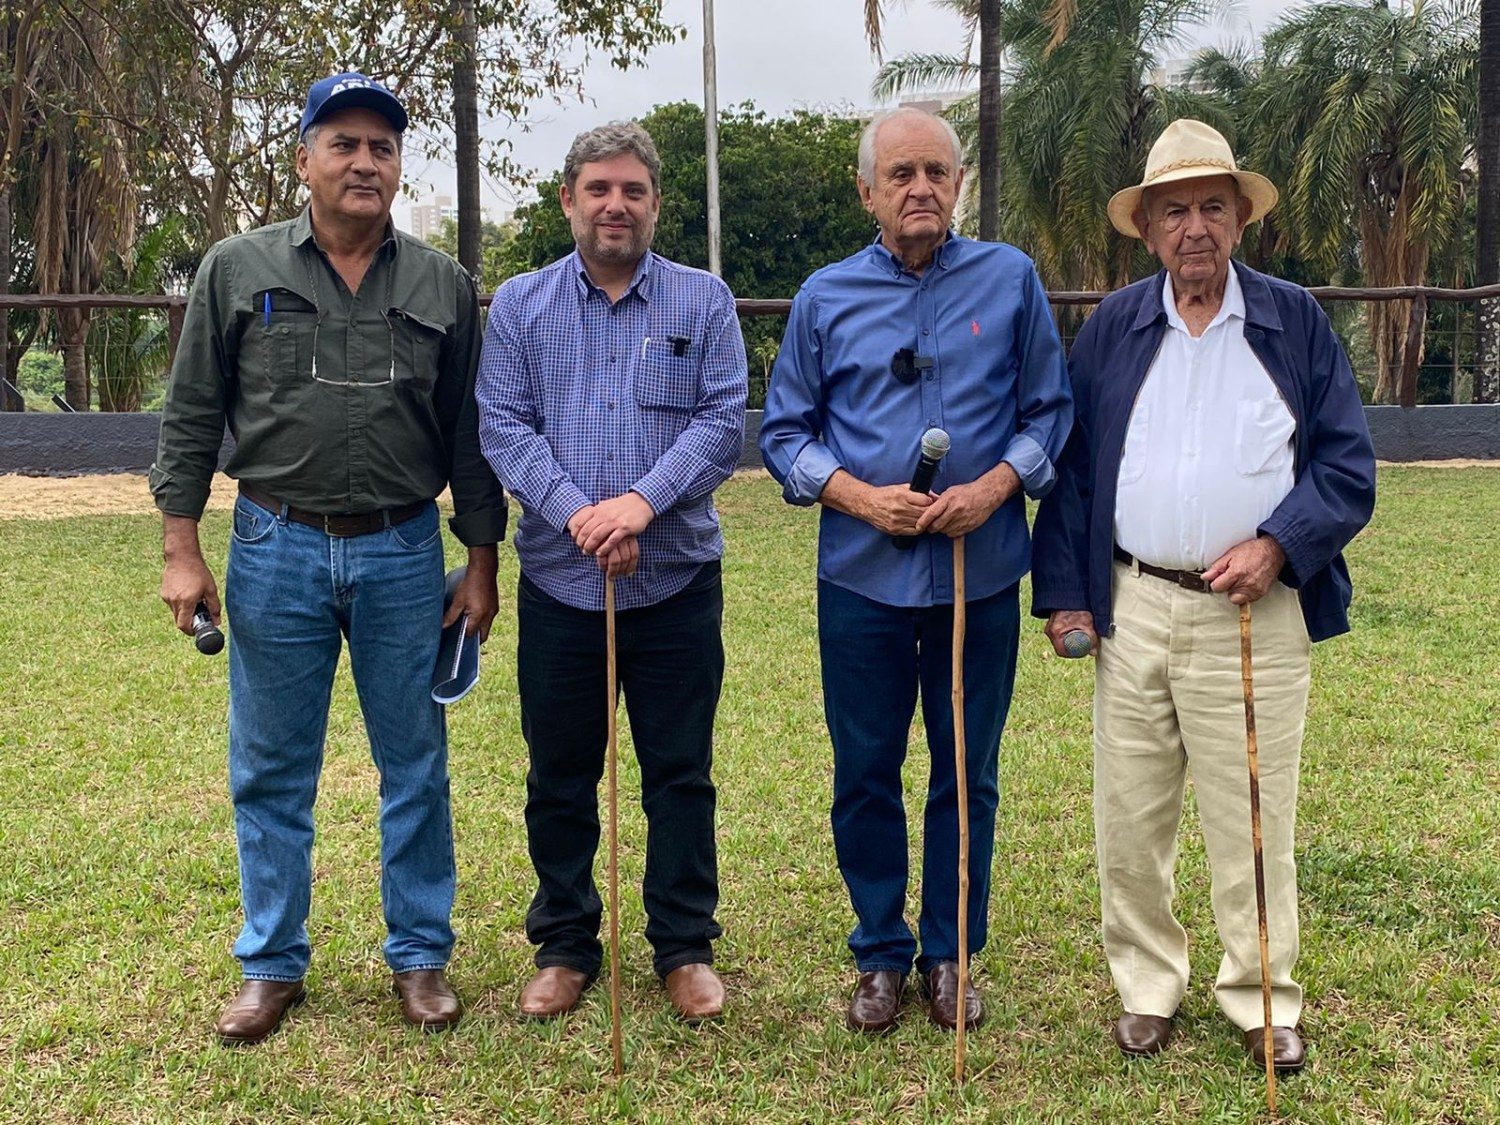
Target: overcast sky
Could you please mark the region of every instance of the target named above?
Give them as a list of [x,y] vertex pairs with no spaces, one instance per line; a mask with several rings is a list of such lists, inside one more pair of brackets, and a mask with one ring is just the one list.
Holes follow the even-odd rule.
[[[868,93],[877,68],[864,39],[861,0],[717,0],[715,7],[719,100],[721,108],[750,99],[768,113],[779,114],[797,108],[869,107],[875,104]],[[584,76],[588,102],[558,106],[548,101],[532,107],[529,132],[511,131],[519,161],[546,174],[558,168],[575,134],[605,121],[640,116],[659,103],[681,100],[702,101],[702,0],[666,0],[665,18],[688,29],[686,39],[652,52],[644,66],[623,73],[604,60],[591,63]],[[887,56],[914,51],[957,51],[963,42],[962,24],[952,13],[925,0],[912,0],[904,7],[888,2]],[[1236,0],[1221,20],[1194,33],[1192,42],[1219,44],[1260,35],[1292,4],[1292,0]],[[419,203],[436,194],[454,194],[452,168],[412,159],[405,176]],[[482,186],[483,206],[498,211],[512,210],[517,200],[513,194],[486,180]],[[410,200],[396,201],[397,224],[407,227]]]

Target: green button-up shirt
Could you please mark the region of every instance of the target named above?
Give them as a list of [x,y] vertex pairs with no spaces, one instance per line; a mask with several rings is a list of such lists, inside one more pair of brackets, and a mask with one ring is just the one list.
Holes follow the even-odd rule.
[[455,513],[451,530],[468,547],[496,543],[505,534],[505,494],[479,450],[473,389],[480,339],[478,300],[471,277],[449,257],[392,227],[355,293],[350,292],[314,239],[309,211],[297,218],[229,238],[210,248],[193,284],[163,412],[158,452],[149,480],[157,505],[165,513],[199,519],[205,506],[226,423],[237,442],[225,472],[286,504],[322,514],[360,513],[430,500],[451,484]]

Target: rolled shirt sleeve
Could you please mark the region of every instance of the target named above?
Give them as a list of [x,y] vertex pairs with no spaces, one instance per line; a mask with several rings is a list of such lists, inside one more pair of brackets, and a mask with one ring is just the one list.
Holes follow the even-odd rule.
[[765,465],[783,487],[784,498],[794,505],[809,506],[817,501],[829,479],[842,465],[822,439],[824,399],[822,388],[821,351],[818,340],[816,303],[812,294],[804,287],[794,300],[768,391],[758,442]]
[[478,434],[478,409],[475,397],[475,385],[480,346],[480,327],[478,299],[472,279],[462,270],[457,295],[459,313],[438,381],[440,397],[452,400],[441,412],[451,451],[449,477],[455,513],[448,523],[452,532],[467,548],[494,544],[503,540],[508,516],[504,491],[480,449]]
[[568,519],[592,502],[562,468],[547,441],[539,431],[540,416],[527,369],[527,358],[516,333],[513,304],[517,289],[507,284],[496,294],[489,314],[476,379],[479,447],[502,484],[529,510],[539,513],[555,530],[565,531]]
[[172,367],[162,415],[157,454],[147,478],[157,506],[165,514],[200,520],[207,502],[225,431],[230,379],[236,347],[227,315],[230,265],[216,245],[205,256],[190,291],[183,327]]
[[1047,495],[1057,481],[1056,460],[1060,456],[1073,422],[1073,402],[1064,355],[1042,284],[1034,268],[1028,271],[1028,289],[1022,304],[1018,338],[1019,358],[1017,376],[1017,433],[1008,444],[1002,460],[1016,471],[1028,496],[1037,500]]

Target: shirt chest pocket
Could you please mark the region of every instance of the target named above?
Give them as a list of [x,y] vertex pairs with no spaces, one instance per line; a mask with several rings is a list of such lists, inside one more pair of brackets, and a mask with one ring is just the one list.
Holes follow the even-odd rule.
[[266,379],[274,387],[289,387],[311,378],[312,357],[317,338],[319,317],[316,305],[309,299],[290,289],[276,287],[256,293],[254,298],[259,320],[263,344],[262,357]]
[[1250,476],[1274,472],[1283,466],[1290,467],[1292,460],[1290,445],[1295,429],[1295,421],[1281,399],[1273,398],[1240,401],[1236,415],[1236,440],[1234,458],[1236,470],[1242,475]]
[[398,385],[424,395],[432,390],[437,378],[441,355],[442,344],[446,336],[446,326],[433,319],[400,307],[392,307],[387,315],[391,331],[394,379]]
[[698,401],[699,387],[699,365],[690,354],[676,355],[669,350],[659,354],[648,349],[636,372],[633,391],[640,415],[643,450],[648,460],[653,463],[667,451],[687,427]]
[[1122,485],[1133,483],[1141,479],[1146,470],[1151,434],[1151,409],[1145,405],[1137,403],[1127,422],[1118,474],[1118,483]]

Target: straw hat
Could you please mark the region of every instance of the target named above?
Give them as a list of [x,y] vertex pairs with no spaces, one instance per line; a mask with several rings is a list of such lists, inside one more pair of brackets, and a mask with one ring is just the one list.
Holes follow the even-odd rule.
[[1278,189],[1263,175],[1238,169],[1232,150],[1222,134],[1201,121],[1183,118],[1172,122],[1165,128],[1148,155],[1142,183],[1116,193],[1107,205],[1108,215],[1117,230],[1130,237],[1143,238],[1132,217],[1140,208],[1145,189],[1172,182],[1230,174],[1237,180],[1240,192],[1252,203],[1250,222],[1260,219],[1274,207],[1278,199]]

